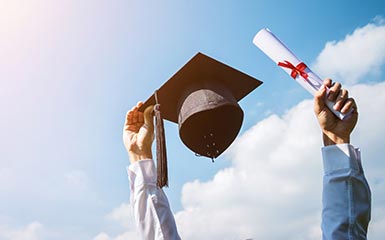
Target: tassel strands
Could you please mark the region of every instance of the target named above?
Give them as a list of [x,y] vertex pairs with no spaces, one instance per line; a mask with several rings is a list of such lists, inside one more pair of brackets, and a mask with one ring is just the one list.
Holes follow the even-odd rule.
[[167,186],[168,188],[168,178],[167,157],[166,150],[165,133],[164,128],[163,119],[161,115],[160,105],[158,102],[157,96],[157,92],[155,92],[156,104],[154,107],[155,118],[156,132],[156,144],[157,166],[157,186],[160,188]]

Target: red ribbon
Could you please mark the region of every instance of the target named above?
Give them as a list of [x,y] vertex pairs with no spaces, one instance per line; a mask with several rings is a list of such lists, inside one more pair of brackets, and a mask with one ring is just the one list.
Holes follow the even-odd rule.
[[278,65],[279,66],[286,68],[292,69],[291,76],[295,80],[299,73],[304,79],[308,80],[308,75],[305,71],[306,67],[307,68],[306,64],[302,62],[295,66],[291,63],[290,62],[285,60],[284,62],[279,62]]

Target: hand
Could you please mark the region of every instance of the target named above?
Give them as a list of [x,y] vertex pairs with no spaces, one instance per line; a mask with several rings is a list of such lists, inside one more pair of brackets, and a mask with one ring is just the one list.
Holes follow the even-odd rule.
[[[348,91],[341,88],[341,84],[337,82],[333,84],[331,79],[325,79],[323,85],[326,86],[322,88],[315,94],[314,101],[314,111],[318,119],[321,128],[323,133],[323,140],[325,146],[329,145],[345,143],[350,143],[350,135],[354,128],[357,122],[358,118],[357,106],[354,99],[348,97]],[[341,120],[334,115],[328,108],[325,103],[326,97],[330,101],[335,102],[334,109],[344,114],[348,113],[353,107],[353,111],[349,117],[343,120]],[[325,88],[329,88],[329,92],[327,95],[327,89]]]
[[145,109],[144,113],[140,112],[139,109],[143,104],[142,102],[137,102],[139,103],[126,113],[126,119],[124,124],[123,135],[123,141],[130,158],[131,163],[144,159],[152,159],[152,152],[151,148],[154,137],[154,131],[153,116],[152,114],[153,110],[153,106],[150,106]]

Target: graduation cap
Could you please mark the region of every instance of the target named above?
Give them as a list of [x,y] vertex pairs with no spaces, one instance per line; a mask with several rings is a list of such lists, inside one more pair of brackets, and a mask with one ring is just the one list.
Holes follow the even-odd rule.
[[168,185],[167,170],[166,150],[163,121],[165,119],[178,124],[180,137],[182,141],[187,147],[198,155],[205,156],[213,159],[217,157],[227,149],[237,136],[241,127],[243,120],[243,112],[237,102],[263,83],[262,82],[233,68],[222,63],[201,53],[198,53],[190,60],[165,83],[143,104],[139,110],[142,111],[148,106],[155,105],[154,109],[156,126],[156,136],[157,148],[156,146],[158,175],[157,186],[162,187]]

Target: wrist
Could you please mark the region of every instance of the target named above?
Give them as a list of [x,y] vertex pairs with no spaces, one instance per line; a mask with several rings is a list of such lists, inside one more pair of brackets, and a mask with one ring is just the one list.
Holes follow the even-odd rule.
[[129,151],[128,153],[130,162],[133,163],[137,162],[138,161],[148,159],[152,159],[152,152],[150,151],[148,152],[136,153],[132,151]]
[[350,143],[350,136],[339,136],[335,134],[329,133],[325,133],[324,131],[323,136],[323,140],[324,146],[326,146],[340,144]]

